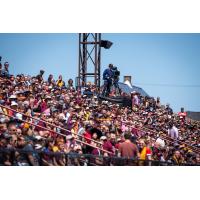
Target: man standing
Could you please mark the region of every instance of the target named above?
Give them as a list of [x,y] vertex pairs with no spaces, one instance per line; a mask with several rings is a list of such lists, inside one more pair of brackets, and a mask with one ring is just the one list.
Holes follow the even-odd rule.
[[10,63],[6,62],[4,64],[4,69],[1,70],[1,75],[4,77],[9,78],[10,77],[9,72],[9,64]]
[[184,108],[181,108],[181,112],[178,112],[179,120],[180,118],[181,125],[184,125],[187,114],[188,113],[184,112]]
[[35,77],[38,79],[39,83],[42,83],[43,81],[43,76],[45,72],[44,70],[40,70],[40,73]]
[[118,156],[120,157],[124,157],[133,159],[139,157],[139,153],[138,149],[136,145],[132,143],[130,139],[131,139],[131,134],[127,133],[126,132],[124,136],[125,140],[124,142],[119,144],[119,151]]
[[172,115],[173,113],[172,107],[171,109],[169,104],[167,104],[165,109],[168,115]]
[[179,136],[178,131],[178,129],[172,124],[174,123],[170,123],[169,125],[168,134],[172,139],[177,140]]
[[104,86],[102,94],[104,96],[109,96],[110,93],[110,89],[112,85],[113,71],[112,73],[113,64],[109,64],[108,68],[104,70],[103,74]]

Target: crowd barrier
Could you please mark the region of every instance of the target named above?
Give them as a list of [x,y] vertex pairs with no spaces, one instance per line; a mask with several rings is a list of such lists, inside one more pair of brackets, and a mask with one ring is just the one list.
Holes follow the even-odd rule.
[[[167,162],[152,160],[144,160],[132,159],[123,157],[111,156],[107,157],[103,156],[99,156],[88,154],[80,154],[72,152],[68,153],[58,153],[48,152],[33,150],[35,151],[26,151],[19,149],[11,149],[3,148],[5,149],[0,149],[0,165],[2,166],[6,164],[2,163],[3,159],[4,158],[9,155],[10,159],[9,160],[12,166],[21,166],[18,162],[16,157],[15,155],[16,153],[20,154],[24,156],[28,156],[28,154],[33,154],[37,157],[39,166],[47,166],[43,164],[42,159],[44,156],[48,156],[52,158],[54,157],[57,158],[65,158],[66,162],[65,166],[177,166],[177,164],[172,162]],[[181,166],[200,166],[200,165],[188,163],[182,163],[178,165]],[[29,167],[32,164],[28,164]]]

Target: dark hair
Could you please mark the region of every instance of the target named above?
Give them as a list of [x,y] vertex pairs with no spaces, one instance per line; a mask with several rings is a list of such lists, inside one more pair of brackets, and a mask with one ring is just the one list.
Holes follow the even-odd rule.
[[44,74],[45,71],[44,70],[40,70],[40,73],[43,74]]
[[169,125],[168,125],[170,129],[173,127],[173,122],[170,122]]
[[109,64],[109,68],[110,66],[112,69],[113,65],[114,64]]
[[131,134],[130,133],[126,133],[125,132],[124,137],[126,140],[130,140],[131,138]]

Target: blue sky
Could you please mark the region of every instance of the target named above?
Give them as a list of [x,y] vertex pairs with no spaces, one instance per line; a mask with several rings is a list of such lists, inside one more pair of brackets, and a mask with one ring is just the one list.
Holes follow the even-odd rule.
[[[175,111],[179,111],[181,107],[185,107],[185,110],[200,111],[200,34],[121,34],[102,34],[102,39],[107,39],[113,42],[113,46],[108,50],[102,48],[102,72],[110,62],[116,65],[121,70],[121,81],[124,75],[132,75],[133,84],[141,87],[151,96],[160,97],[162,103],[169,103]],[[57,78],[59,74],[62,74],[65,80],[76,77],[78,69],[78,34],[0,34],[0,55],[4,58],[1,60],[10,62],[10,72],[14,74],[23,73],[25,74],[36,75],[42,67],[45,71],[46,78],[51,72]]]

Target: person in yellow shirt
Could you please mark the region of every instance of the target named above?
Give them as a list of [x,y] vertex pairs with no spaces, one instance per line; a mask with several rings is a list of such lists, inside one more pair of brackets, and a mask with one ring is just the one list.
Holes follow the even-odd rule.
[[89,110],[89,106],[88,108],[87,106],[86,111],[84,111],[84,117],[86,121],[90,121],[89,120],[91,113]]
[[139,161],[139,164],[140,166],[145,165],[145,162],[143,161],[147,160],[148,161],[147,166],[148,165],[151,165],[151,161],[150,163],[149,161],[152,160],[151,155],[152,157],[152,152],[150,148],[148,146],[146,142],[142,139],[139,141],[140,160],[142,161]]
[[62,75],[59,75],[59,77],[56,83],[57,86],[61,88],[61,87],[65,86],[65,83],[62,79]]
[[151,160],[152,151],[151,150],[146,144],[144,140],[140,140],[139,143],[140,155],[140,159],[143,160]]

